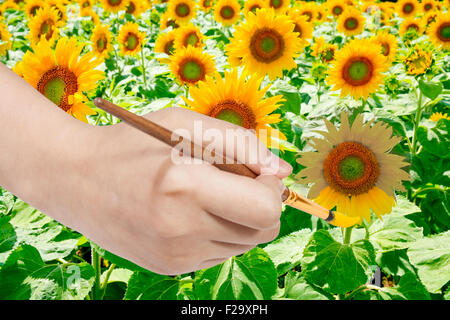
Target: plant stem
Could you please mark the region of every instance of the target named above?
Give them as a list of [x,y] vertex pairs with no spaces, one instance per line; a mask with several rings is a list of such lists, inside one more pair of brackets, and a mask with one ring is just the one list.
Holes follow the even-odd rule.
[[100,297],[101,290],[100,285],[101,267],[100,260],[100,256],[96,250],[91,246],[91,263],[94,269],[95,273],[95,280],[93,290],[93,300],[98,300]]
[[100,299],[103,299],[106,292],[107,286],[108,286],[108,282],[113,270],[115,269],[116,265],[117,264],[111,264],[105,275],[105,278],[102,284],[100,290],[101,288],[101,294]]
[[423,95],[421,90],[419,94],[418,106],[416,112],[414,123],[414,128],[411,153],[414,157],[416,155],[417,143],[417,132],[419,125],[422,113],[422,101]]
[[142,70],[144,82],[145,89],[147,88],[147,84],[145,68],[144,52],[144,48],[142,45],[141,52],[141,58]]
[[345,228],[344,235],[344,240],[343,244],[349,244],[351,239],[351,235],[353,228],[354,227],[347,227],[349,228]]

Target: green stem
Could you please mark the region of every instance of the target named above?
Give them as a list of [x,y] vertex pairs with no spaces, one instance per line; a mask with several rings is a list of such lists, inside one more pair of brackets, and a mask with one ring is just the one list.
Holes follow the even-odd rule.
[[142,71],[143,75],[144,83],[145,88],[147,88],[147,84],[145,68],[144,52],[144,48],[142,45],[141,52],[141,57]]
[[416,198],[418,195],[419,194],[425,191],[433,190],[442,191],[440,192],[445,192],[449,190],[450,188],[446,187],[442,188],[435,186],[431,187],[420,188],[413,193],[412,195],[412,199]]
[[94,269],[95,273],[95,278],[93,290],[93,300],[97,300],[100,298],[101,294],[100,281],[101,271],[100,256],[96,250],[92,247],[91,248],[91,263]]
[[347,227],[349,228],[345,228],[344,236],[344,240],[343,244],[350,244],[352,229],[353,231],[353,227]]
[[417,132],[419,125],[422,113],[422,101],[423,95],[421,90],[419,94],[418,106],[416,112],[414,123],[414,129],[412,141],[412,147],[411,152],[414,157],[416,155],[417,143]]
[[115,269],[116,265],[117,264],[111,264],[105,275],[105,278],[102,284],[100,290],[101,288],[101,294],[100,299],[103,299],[106,292],[107,286],[108,286],[108,282],[113,270]]

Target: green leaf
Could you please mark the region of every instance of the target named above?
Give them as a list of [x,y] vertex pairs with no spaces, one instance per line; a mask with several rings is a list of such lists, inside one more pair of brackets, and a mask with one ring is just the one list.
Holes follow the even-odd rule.
[[143,271],[148,272],[148,270],[139,266],[136,264],[128,260],[114,254],[102,248],[96,244],[92,242],[91,243],[91,247],[97,251],[103,258],[118,266],[122,268],[125,268],[134,271]]
[[264,247],[264,251],[266,251],[271,259],[275,265],[277,269],[278,274],[281,275],[292,269],[300,263],[302,256],[303,250],[309,239],[311,235],[311,230],[307,229],[304,229],[299,231],[295,232],[274,241]]
[[448,151],[450,148],[449,136],[450,130],[450,120],[443,119],[438,122],[436,126],[430,129],[422,126],[419,127],[417,133],[417,138],[420,143],[423,147],[425,151],[443,159],[450,159],[450,154]]
[[94,282],[95,273],[91,265],[86,263],[74,264],[56,264],[46,265],[42,259],[37,249],[29,245],[23,245],[16,248],[10,255],[0,271],[0,282],[2,285],[0,288],[0,299],[4,299],[21,300],[25,299],[40,300],[67,300],[84,299],[90,291]]
[[418,276],[429,292],[436,293],[446,284],[450,281],[450,231],[448,231],[443,233],[424,238],[413,243],[410,247],[407,252],[410,261],[418,270]]
[[414,273],[409,272],[401,277],[399,284],[398,291],[402,293],[408,300],[430,300],[430,296],[424,285],[419,280]]
[[380,267],[385,274],[395,276],[401,276],[408,272],[414,273],[415,271],[408,258],[405,248],[401,250],[396,250],[388,251],[377,254],[377,262]]
[[179,281],[174,278],[149,272],[134,272],[128,283],[128,287],[125,296],[125,300],[176,300],[179,287]]
[[0,215],[0,266],[2,261],[6,261],[5,260],[7,256],[14,247],[14,246],[17,241],[17,236],[13,227],[9,222],[10,219],[7,217],[1,217]]
[[367,282],[371,273],[371,266],[375,265],[375,256],[374,249],[368,240],[359,240],[350,244],[343,244],[335,241],[333,237],[326,230],[319,230],[313,234],[312,238],[306,246],[303,254],[305,279],[319,286],[323,286],[329,291],[333,293],[342,294],[350,291]]
[[219,265],[196,273],[197,274],[194,287],[195,293],[199,299],[230,300],[242,300],[269,299],[275,294],[277,287],[277,272],[273,263],[270,259],[266,252],[259,248],[255,248],[240,257],[234,257]]
[[426,82],[421,79],[420,81],[419,79],[419,88],[422,93],[427,97],[432,100],[436,99],[441,93],[443,89],[443,86],[441,82]]
[[307,282],[301,274],[292,272],[289,272],[285,278],[285,289],[284,293],[283,298],[299,300],[328,300],[329,298],[322,292]]
[[[127,269],[121,268],[115,268],[111,273],[109,279],[108,278],[108,283],[119,282],[128,283],[128,282],[131,277],[133,273],[133,271]],[[108,270],[106,270],[102,273],[101,278],[101,283],[103,283],[107,274]]]

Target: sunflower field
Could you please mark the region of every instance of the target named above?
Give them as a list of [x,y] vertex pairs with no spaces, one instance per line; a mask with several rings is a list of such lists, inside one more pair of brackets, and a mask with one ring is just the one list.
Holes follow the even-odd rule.
[[330,210],[334,209],[359,221],[354,227],[340,228],[287,206],[282,209],[280,233],[276,239],[216,266],[188,274],[169,276],[156,274],[101,248],[81,234],[58,223],[0,187],[0,299],[75,299],[79,300],[146,299],[188,300],[213,299],[374,300],[450,300],[450,140],[450,0],[402,0],[395,2],[355,0],[309,1],[281,0],[0,0],[0,61],[71,116],[95,126],[115,125],[119,120],[99,109],[92,102],[95,97],[102,97],[140,116],[160,109],[182,107],[253,130],[267,129],[268,135],[258,137],[294,167],[293,174],[284,181],[287,186]]

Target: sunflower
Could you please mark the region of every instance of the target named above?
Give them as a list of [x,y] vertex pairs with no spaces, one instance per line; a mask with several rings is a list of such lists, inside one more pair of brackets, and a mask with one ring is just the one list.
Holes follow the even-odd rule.
[[364,219],[370,223],[370,210],[374,211],[377,217],[391,212],[392,208],[395,204],[395,189],[405,191],[400,181],[409,179],[409,174],[400,168],[408,166],[403,157],[388,153],[392,148],[402,140],[402,138],[392,136],[392,128],[380,122],[373,124],[373,120],[364,124],[362,114],[358,115],[350,127],[347,113],[341,113],[341,125],[338,130],[330,121],[325,120],[327,131],[318,132],[323,138],[312,138],[310,143],[317,151],[303,152],[297,162],[306,167],[296,176],[300,183],[314,183],[307,195],[317,203],[330,210],[337,206],[337,211],[352,217],[360,217],[360,223]]
[[192,100],[183,98],[186,104],[189,109],[211,117],[229,122],[242,127],[246,129],[255,130],[258,137],[268,146],[273,146],[274,138],[277,136],[282,139],[287,138],[279,131],[268,126],[277,123],[281,121],[279,114],[272,114],[280,105],[283,100],[282,96],[274,96],[264,99],[265,94],[270,86],[260,89],[261,83],[263,79],[254,75],[247,77],[247,73],[244,72],[239,75],[237,69],[233,69],[224,73],[224,77],[217,73],[213,76],[208,76],[196,86],[190,87],[189,92]]
[[10,42],[11,35],[8,30],[7,26],[1,23],[0,24],[0,56],[1,56],[5,55],[7,51],[11,49],[11,40]]
[[399,28],[399,32],[400,36],[402,36],[412,29],[414,29],[418,35],[424,34],[423,33],[425,29],[424,21],[421,19],[411,18],[407,18],[400,24]]
[[167,28],[171,27],[174,29],[179,27],[180,26],[175,19],[171,17],[170,13],[166,11],[165,13],[161,15],[160,24],[160,29],[163,30]]
[[[161,33],[159,34],[157,39],[156,39],[154,51],[156,52],[168,54],[166,55],[171,56],[175,53],[175,48],[174,44],[175,40],[175,35],[176,31],[172,30],[172,31],[165,33]],[[171,61],[168,59],[160,59],[160,62],[165,63],[167,63]]]
[[93,1],[95,0],[79,0],[77,1],[80,7],[80,10],[86,8],[92,8],[93,4]]
[[419,8],[419,4],[417,0],[401,0],[397,2],[396,10],[398,15],[403,18],[410,17],[414,17],[416,14]]
[[437,47],[441,47],[445,50],[450,50],[450,13],[446,13],[445,15],[438,15],[435,22],[431,25],[428,31],[428,34],[431,40]]
[[167,11],[172,18],[176,21],[181,24],[185,24],[187,23],[196,16],[196,3],[192,0],[170,0],[168,6]]
[[369,94],[375,92],[380,84],[383,82],[383,72],[387,69],[388,65],[384,56],[380,54],[381,48],[375,45],[368,40],[353,40],[336,53],[334,65],[330,71],[327,80],[329,84],[334,84],[333,90],[337,90],[341,89],[341,96],[345,96],[350,94],[353,98],[358,99],[362,97],[367,98]]
[[267,0],[267,5],[269,8],[273,8],[276,13],[284,14],[287,10],[289,8],[290,2],[289,0]]
[[122,54],[127,55],[134,55],[138,53],[141,49],[143,45],[143,42],[145,38],[145,34],[139,31],[139,27],[138,24],[131,22],[126,23],[121,29],[119,33],[118,40],[121,46],[121,50]]
[[334,0],[330,1],[327,1],[328,9],[329,13],[331,13],[334,17],[338,17],[340,15],[344,12],[345,6],[342,2],[341,0]]
[[437,4],[435,0],[422,0],[420,4],[423,12],[426,13],[433,11],[437,9]]
[[433,12],[429,12],[422,18],[425,24],[426,24],[426,28],[427,28],[432,25],[431,24],[435,22],[438,15],[438,12],[436,11],[431,11]]
[[251,12],[255,13],[257,9],[268,8],[268,5],[266,1],[260,0],[247,0],[246,2],[245,0],[243,11],[245,16],[247,16],[248,13]]
[[323,22],[326,21],[327,17],[327,15],[325,5],[321,4],[322,5],[316,5],[316,12],[315,21],[319,22]]
[[397,37],[387,31],[381,31],[376,34],[371,40],[375,43],[381,47],[381,54],[384,55],[389,63],[392,63],[395,59],[397,51],[398,44],[397,43]]
[[338,48],[336,44],[331,44],[325,43],[325,41],[324,37],[318,37],[320,38],[316,38],[312,48],[311,56],[318,57],[323,61],[321,62],[329,63],[334,60],[336,51],[338,50]]
[[338,19],[337,30],[342,33],[343,33],[347,36],[352,36],[357,35],[362,33],[364,29],[365,19],[362,15],[360,11],[352,7],[348,7],[345,12],[340,15]]
[[295,8],[299,13],[301,15],[305,16],[307,20],[305,21],[312,23],[315,21],[316,12],[317,8],[315,4],[313,3],[306,3],[297,8]]
[[214,16],[215,20],[225,26],[230,26],[237,22],[240,18],[240,3],[236,0],[219,0],[214,6]]
[[43,8],[45,6],[45,2],[42,0],[28,0],[24,8],[24,10],[27,16],[30,18],[34,17],[39,9]]
[[190,25],[184,26],[176,30],[175,35],[174,45],[176,50],[189,46],[199,47],[200,49],[204,45],[202,41],[203,40],[203,36],[201,33],[199,28],[191,24]]
[[173,73],[181,84],[194,85],[201,81],[205,80],[205,77],[214,73],[215,69],[214,62],[212,56],[202,52],[202,49],[189,46],[186,48],[181,48],[180,50],[176,50],[174,55],[171,58],[170,68]]
[[436,122],[440,120],[441,119],[445,119],[450,120],[450,117],[446,114],[444,114],[440,112],[436,112],[431,115],[430,120]]
[[301,51],[303,46],[302,41],[294,30],[295,26],[287,15],[275,15],[274,9],[261,9],[254,13],[249,13],[245,23],[237,27],[231,42],[233,48],[233,52],[228,50],[228,55],[237,55],[236,57],[242,58],[242,63],[249,72],[256,73],[261,76],[268,74],[271,80],[276,78],[282,76],[283,68],[289,70],[296,67],[294,59]]
[[35,16],[30,20],[29,25],[30,31],[29,35],[30,41],[34,44],[39,42],[43,38],[50,42],[50,46],[54,43],[59,36],[59,30],[58,28],[60,25],[58,14],[58,12],[55,8],[47,6],[42,7],[44,8],[38,10]]
[[19,69],[23,74],[24,79],[41,93],[63,110],[81,120],[87,122],[86,115],[91,115],[96,113],[82,102],[87,100],[82,92],[87,92],[96,88],[96,82],[104,78],[104,72],[94,69],[103,62],[96,58],[93,52],[80,56],[84,46],[78,45],[75,39],[62,38],[57,42],[55,50],[52,49],[49,42],[44,40],[33,46],[33,54],[30,50],[25,54],[19,67]]
[[92,21],[94,24],[95,25],[102,24],[98,15],[92,8],[88,7],[80,10],[80,16],[83,17],[90,17]]
[[112,45],[111,40],[112,40],[112,36],[109,30],[109,27],[105,25],[97,25],[93,31],[91,38],[93,52],[95,53],[97,57],[102,58],[106,58],[109,54],[112,49]]
[[128,7],[129,3],[129,0],[100,0],[101,4],[101,5],[105,11],[116,13],[120,11],[126,11]]
[[433,62],[433,53],[430,49],[423,45],[416,44],[410,51],[403,59],[406,69],[406,73],[410,75],[416,76],[417,75],[421,75],[429,71]]
[[313,27],[312,23],[308,22],[308,17],[303,14],[298,10],[294,9],[296,8],[291,8],[288,13],[288,15],[294,24],[295,25],[294,30],[294,32],[296,32],[298,37],[303,40],[303,43],[306,44],[306,40],[312,38],[313,32]]
[[209,12],[213,8],[213,4],[214,0],[199,0],[199,3],[200,9],[204,11],[205,12]]
[[2,11],[6,11],[7,9],[11,9],[19,11],[20,9],[20,7],[13,1],[15,0],[8,0],[4,2],[2,6]]
[[144,4],[143,4],[142,0],[129,0],[129,3],[126,10],[126,13],[134,16],[135,18],[139,18],[141,15],[145,10]]
[[63,4],[61,0],[46,0],[45,3],[46,5],[56,9],[56,10],[58,13],[58,20],[62,26],[68,19],[67,14],[67,6],[64,4]]

